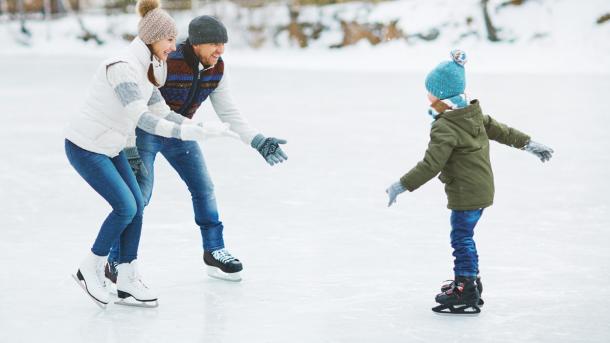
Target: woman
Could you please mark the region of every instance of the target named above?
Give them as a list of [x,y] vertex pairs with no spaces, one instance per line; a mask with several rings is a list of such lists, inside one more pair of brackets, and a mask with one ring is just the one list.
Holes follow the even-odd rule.
[[137,257],[143,208],[142,194],[123,150],[128,145],[135,145],[134,131],[136,127],[152,134],[184,140],[203,140],[206,133],[204,129],[170,110],[156,87],[164,83],[166,72],[166,60],[169,54],[176,49],[175,44],[177,33],[175,22],[159,5],[159,0],[140,0],[137,5],[141,19],[138,25],[138,35],[125,51],[103,62],[96,72],[85,106],[69,125],[66,131],[65,150],[70,163],[89,185],[111,205],[112,211],[104,221],[89,254],[80,263],[76,278],[85,291],[104,309],[109,300],[109,294],[104,285],[104,264],[112,244],[120,238],[120,250],[117,285],[118,297],[122,299],[132,297],[142,306],[157,306],[157,297],[143,282],[137,270]]

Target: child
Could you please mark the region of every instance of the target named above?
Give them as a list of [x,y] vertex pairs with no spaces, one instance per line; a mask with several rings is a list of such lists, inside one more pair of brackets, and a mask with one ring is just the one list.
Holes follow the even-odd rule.
[[445,185],[445,189],[448,199],[448,208],[452,210],[450,221],[452,228],[450,236],[453,249],[455,280],[448,286],[442,288],[436,299],[440,305],[432,309],[437,312],[454,313],[480,313],[479,302],[482,288],[478,274],[478,256],[473,238],[474,228],[484,209],[493,203],[494,189],[493,176],[489,156],[489,139],[535,154],[543,163],[551,158],[553,150],[541,144],[532,141],[528,135],[507,126],[482,113],[478,100],[468,101],[464,93],[465,85],[464,65],[466,61],[466,54],[460,50],[454,50],[450,53],[452,60],[441,63],[427,75],[425,83],[431,105],[429,113],[434,119],[431,129],[430,140],[424,159],[385,191],[389,196],[389,206],[395,202],[398,195],[407,190],[412,192],[441,172],[439,178]]

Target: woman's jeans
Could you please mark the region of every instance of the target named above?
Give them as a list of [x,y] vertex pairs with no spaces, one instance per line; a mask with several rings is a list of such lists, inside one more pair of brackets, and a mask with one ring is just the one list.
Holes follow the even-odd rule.
[[103,223],[91,250],[95,255],[102,256],[108,255],[112,245],[120,240],[120,255],[115,259],[121,263],[128,263],[137,258],[138,247],[140,238],[142,218],[144,203],[137,181],[123,152],[113,158],[83,149],[65,139],[65,151],[70,163],[87,183],[110,204],[112,210]]
[[[149,203],[152,195],[154,180],[154,164],[156,156],[160,152],[177,172],[187,186],[191,194],[194,211],[195,221],[200,228],[203,244],[203,250],[212,251],[224,248],[223,233],[223,225],[219,218],[213,184],[206,167],[203,155],[198,143],[194,141],[184,141],[173,138],[166,138],[148,133],[138,128],[136,132],[137,136],[136,145],[146,171],[138,173],[137,178],[144,198],[145,206]],[[109,261],[116,261],[117,252],[114,246],[109,257]]]
[[452,228],[451,233],[451,244],[453,248],[454,264],[454,272],[455,276],[477,277],[478,271],[478,257],[475,243],[473,239],[474,229],[483,212],[483,209],[471,210],[461,211],[453,210],[450,219]]

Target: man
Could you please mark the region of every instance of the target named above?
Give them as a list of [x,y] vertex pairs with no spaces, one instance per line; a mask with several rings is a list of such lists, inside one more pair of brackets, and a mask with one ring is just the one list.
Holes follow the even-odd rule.
[[[176,50],[169,55],[167,62],[167,76],[164,86],[160,88],[162,96],[171,109],[182,116],[179,121],[189,121],[203,102],[209,98],[220,120],[244,142],[257,150],[270,165],[283,162],[288,158],[279,145],[286,144],[285,140],[264,136],[251,127],[235,106],[232,100],[225,75],[225,64],[221,57],[224,51],[224,46],[228,41],[227,31],[224,25],[214,17],[204,15],[193,19],[189,25],[189,38],[178,46]],[[225,247],[223,237],[223,224],[219,219],[212,181],[209,176],[201,149],[196,142],[185,141],[157,136],[138,129],[136,133],[136,147],[127,151],[145,200],[145,206],[149,203],[152,193],[154,178],[153,166],[157,153],[161,153],[178,173],[187,186],[192,196],[195,220],[201,231],[203,243],[203,258],[209,276],[232,281],[240,281],[241,262],[230,254]],[[116,277],[114,266],[118,250],[113,247],[106,270],[106,277],[112,280]]]

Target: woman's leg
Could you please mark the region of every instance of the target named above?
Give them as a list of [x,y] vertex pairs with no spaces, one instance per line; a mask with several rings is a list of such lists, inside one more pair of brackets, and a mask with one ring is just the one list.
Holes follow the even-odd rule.
[[[111,159],[107,156],[91,152],[83,149],[66,140],[65,146],[67,155],[70,162],[76,170],[95,191],[99,194],[111,205],[112,211],[106,218],[101,227],[91,250],[96,256],[107,256],[112,245],[131,221],[137,213],[138,207],[132,191],[124,180]],[[124,162],[128,165],[128,163],[123,155]]]
[[[152,193],[154,181],[154,162],[157,154],[161,149],[164,139],[163,137],[152,135],[140,129],[136,129],[137,139],[137,143],[138,152],[146,170],[146,174],[141,172],[136,175],[137,182],[141,191],[145,207],[147,206],[150,200]],[[112,247],[108,260],[112,268],[108,270],[107,274],[115,273],[114,267],[119,263],[120,249],[121,243],[119,239]],[[139,230],[141,231],[143,218],[136,219],[140,226]]]
[[132,194],[136,204],[136,212],[132,220],[125,228],[121,234],[119,242],[120,242],[118,263],[129,263],[137,258],[137,253],[141,234],[144,205],[143,197],[135,175],[122,151],[118,156],[112,159],[113,164]]

